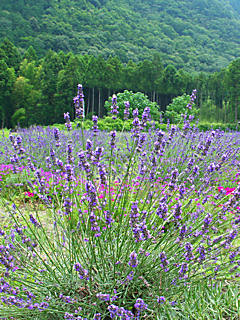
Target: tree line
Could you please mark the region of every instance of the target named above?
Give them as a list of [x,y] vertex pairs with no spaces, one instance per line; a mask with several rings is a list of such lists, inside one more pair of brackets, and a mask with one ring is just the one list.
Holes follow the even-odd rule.
[[197,88],[197,106],[200,110],[200,120],[205,121],[232,123],[239,121],[240,71],[240,59],[233,60],[228,67],[214,73],[191,73],[183,69],[176,69],[172,64],[164,65],[159,54],[154,54],[151,59],[138,62],[129,61],[123,64],[117,56],[111,56],[105,60],[101,55],[96,57],[88,54],[80,55],[69,53],[49,51],[40,59],[31,45],[22,55],[9,39],[5,39],[0,45],[0,119],[1,127],[13,127],[20,121],[22,125],[27,126],[35,124],[47,125],[63,122],[63,112],[69,112],[73,120],[74,115],[73,98],[76,94],[78,82],[84,86],[86,118],[90,118],[94,114],[102,117],[107,114],[103,104],[113,93],[122,92],[127,89],[136,92],[144,92],[150,100],[157,103],[161,111],[165,111],[166,106],[170,104],[173,98],[185,93],[190,94],[193,89]]

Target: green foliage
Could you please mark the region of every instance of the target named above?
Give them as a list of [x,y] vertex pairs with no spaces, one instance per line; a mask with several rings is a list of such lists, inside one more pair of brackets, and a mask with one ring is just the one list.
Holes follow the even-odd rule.
[[3,42],[1,43],[0,48],[4,54],[5,58],[5,60],[9,68],[13,68],[18,71],[21,59],[21,58],[20,54],[18,50],[8,38],[5,38]]
[[151,58],[153,54],[160,52],[165,65],[172,64],[178,68],[184,68],[208,71],[214,71],[226,66],[231,60],[238,57],[240,53],[239,46],[240,31],[239,3],[235,0],[228,1],[198,0],[193,1],[183,0],[176,1],[170,0],[138,1],[120,0],[104,1],[92,0],[84,1],[68,0],[54,1],[44,0],[36,2],[32,1],[18,1],[0,0],[0,38],[7,36],[22,50],[32,46],[42,57],[48,49],[66,52],[70,51],[83,54],[87,53],[96,56],[101,55],[105,58],[112,56],[118,56],[122,62],[127,63],[130,59],[136,62]]
[[[129,101],[130,105],[130,116],[132,119],[132,111],[137,108],[138,108],[139,114],[141,116],[145,108],[148,107],[152,110],[151,111],[150,113],[153,120],[158,120],[160,117],[160,113],[159,108],[155,102],[151,102],[148,98],[147,96],[140,92],[134,93],[131,91],[126,90],[122,93],[118,93],[117,96],[117,104],[119,108],[119,110],[118,108],[120,120],[124,118],[125,101]],[[109,97],[108,101],[105,102],[105,107],[109,114],[110,113],[112,102],[112,97]]]
[[200,131],[207,131],[212,129],[213,130],[219,129],[225,131],[233,130],[233,131],[237,130],[238,131],[240,130],[240,126],[234,123],[225,123],[205,122],[201,122],[196,126],[198,127]]
[[4,60],[0,60],[0,96],[1,116],[1,122],[2,127],[10,125],[10,116],[12,112],[13,107],[11,103],[11,95],[16,77],[15,76],[15,72],[13,68],[9,68],[5,61]]
[[[151,107],[152,117],[155,121],[159,120],[159,105],[161,110],[170,109],[170,115],[164,117],[169,117],[174,121],[179,121],[179,110],[171,110],[170,104],[173,98],[197,89],[197,97],[196,104],[200,112],[200,122],[210,122],[237,123],[239,119],[239,85],[240,81],[239,74],[239,59],[232,61],[229,67],[213,74],[191,74],[185,70],[177,68],[170,64],[164,68],[162,54],[154,54],[149,60],[145,59],[137,64],[131,60],[127,64],[123,64],[117,56],[110,56],[106,58],[100,55],[96,57],[88,54],[82,55],[75,55],[70,52],[66,54],[61,51],[57,53],[50,50],[42,59],[38,59],[33,47],[29,47],[23,56],[23,60],[19,63],[17,50],[11,42],[5,40],[0,46],[0,117],[1,127],[12,127],[11,119],[15,111],[21,108],[26,109],[26,126],[37,124],[46,125],[64,122],[63,113],[68,111],[74,122],[74,113],[73,98],[76,94],[77,83],[83,84],[85,105],[85,112],[86,118],[91,120],[93,114],[97,114],[99,118],[103,118],[110,109],[111,99],[107,102],[107,111],[104,107],[105,101],[115,92],[121,92],[119,101],[120,111],[120,118],[123,119],[124,101],[130,100],[131,109],[138,107],[141,115],[143,110],[146,106]],[[138,93],[133,94],[131,90]]]
[[174,98],[171,104],[167,106],[165,114],[165,118],[166,120],[169,119],[170,121],[170,123],[180,123],[183,118],[182,114],[183,115],[185,114],[189,116],[190,115],[194,116],[195,120],[199,112],[195,106],[195,104],[193,104],[192,109],[187,108],[187,106],[190,101],[190,96],[185,94],[184,95]]
[[104,118],[99,120],[98,123],[99,129],[103,131],[114,131],[112,130],[120,131],[124,130],[125,131],[130,131],[131,127],[131,120],[125,121],[124,121],[119,118],[118,118],[115,120],[111,119],[113,118],[108,116]]
[[12,117],[11,118],[12,123],[13,127],[17,126],[18,125],[22,126],[21,127],[25,125],[26,117],[26,110],[23,108],[19,108],[21,109],[16,110]]

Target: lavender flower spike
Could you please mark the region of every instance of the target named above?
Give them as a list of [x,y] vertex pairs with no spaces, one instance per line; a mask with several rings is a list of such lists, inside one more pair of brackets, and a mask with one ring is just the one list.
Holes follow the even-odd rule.
[[112,119],[114,119],[114,121],[117,117],[118,112],[119,114],[118,110],[117,101],[117,96],[114,94],[112,98],[112,103],[111,110],[112,116],[113,114]]
[[196,98],[196,95],[197,91],[195,88],[192,92],[190,99],[190,101],[186,107],[190,110],[191,110],[194,102]]
[[75,104],[75,108],[76,118],[80,118],[83,119],[84,117],[85,110],[84,109],[84,99],[83,88],[81,84],[78,84],[78,92],[77,96],[73,98],[74,104]]
[[99,130],[98,129],[98,116],[92,116],[93,125],[92,129],[93,131],[93,135],[96,136]]
[[128,118],[130,114],[129,110],[130,106],[130,105],[129,101],[125,101],[124,103],[125,105],[124,116],[124,120],[128,120]]
[[128,265],[129,263],[129,266],[134,268],[137,267],[138,263],[137,256],[136,252],[132,252],[130,255],[129,259],[130,258]]
[[69,112],[65,113],[64,114],[64,118],[66,121],[65,125],[68,131],[70,131],[72,128],[70,118]]
[[81,265],[80,263],[76,263],[74,266],[74,268],[79,274],[80,279],[89,280],[88,274],[88,270],[84,269]]

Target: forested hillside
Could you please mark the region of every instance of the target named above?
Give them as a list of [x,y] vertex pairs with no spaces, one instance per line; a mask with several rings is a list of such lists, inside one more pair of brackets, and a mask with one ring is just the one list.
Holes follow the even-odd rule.
[[104,60],[102,56],[84,55],[76,55],[72,53],[56,52],[49,50],[44,57],[39,59],[31,46],[21,55],[16,47],[6,38],[0,45],[0,125],[9,127],[14,126],[20,121],[21,125],[27,126],[35,124],[50,124],[63,122],[63,113],[68,111],[74,119],[73,98],[76,94],[77,83],[82,83],[84,88],[86,115],[89,119],[94,114],[103,117],[106,113],[105,102],[113,93],[122,92],[126,89],[147,94],[150,100],[157,103],[161,111],[165,111],[166,106],[170,104],[173,98],[185,93],[190,94],[193,89],[197,88],[197,107],[199,108],[201,121],[237,123],[239,119],[240,83],[240,58],[233,61],[225,68],[212,74],[187,72],[183,69],[177,69],[171,65],[163,66],[160,55],[155,54],[152,59],[141,61],[137,63],[130,61],[126,64],[122,63],[118,57],[110,57]]
[[8,37],[22,52],[31,45],[33,46],[39,56],[44,56],[49,49],[56,51],[72,52],[76,54],[87,54],[97,56],[102,55],[104,59],[112,55],[118,56],[123,63],[130,61],[136,62],[146,59],[151,59],[155,53],[160,53],[161,60],[165,66],[171,63],[178,68],[183,68],[192,71],[216,71],[228,65],[231,61],[240,56],[240,0],[234,0],[111,0],[0,0],[0,38]]

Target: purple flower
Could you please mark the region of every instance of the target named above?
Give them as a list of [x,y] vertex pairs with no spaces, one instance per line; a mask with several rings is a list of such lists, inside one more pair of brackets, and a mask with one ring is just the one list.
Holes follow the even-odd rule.
[[104,165],[100,164],[98,166],[98,170],[100,178],[101,183],[102,185],[106,185],[107,184],[107,180],[106,171]]
[[185,257],[187,261],[193,260],[194,258],[193,251],[193,247],[191,243],[187,242],[185,245],[185,251],[186,249]]
[[95,151],[94,158],[94,163],[95,165],[99,165],[100,158],[104,150],[104,148],[102,147],[97,147]]
[[192,110],[192,106],[196,98],[196,95],[197,91],[195,88],[192,92],[190,99],[190,101],[186,107],[190,110],[191,108]]
[[78,91],[77,96],[73,98],[74,103],[75,107],[76,118],[80,118],[83,119],[85,115],[84,114],[85,110],[84,109],[84,99],[83,88],[81,84],[78,84]]
[[145,310],[146,310],[148,306],[144,301],[143,299],[139,298],[136,300],[136,304],[135,302],[134,306],[138,312],[138,319],[140,314],[140,313]]
[[179,200],[175,206],[174,215],[174,219],[179,220],[183,218],[181,216],[182,212],[182,204]]
[[96,294],[96,296],[99,300],[104,301],[110,301],[110,294],[105,294],[100,293]]
[[186,278],[186,274],[188,270],[188,266],[187,263],[183,263],[180,268],[179,273],[179,279]]
[[161,264],[160,265],[162,269],[166,272],[170,270],[169,269],[167,266],[169,265],[169,260],[168,262],[167,257],[165,253],[165,252],[161,252],[159,256],[160,260],[161,260]]
[[140,121],[138,117],[135,117],[132,123],[133,127],[132,131],[133,133],[133,137],[138,138],[140,134],[141,129],[141,125]]
[[150,108],[148,107],[146,107],[143,112],[142,117],[142,126],[145,127],[147,123],[148,120],[149,122],[150,118]]
[[124,120],[128,120],[130,114],[129,111],[130,105],[129,101],[125,101],[124,104],[125,104],[124,115]]
[[198,249],[196,250],[199,252],[199,256],[198,261],[201,263],[205,260],[206,256],[206,248],[205,250],[204,246],[200,245]]
[[92,116],[93,126],[92,128],[94,136],[96,136],[99,130],[98,127],[98,116]]
[[114,119],[114,121],[117,117],[118,112],[119,114],[118,109],[119,107],[117,105],[117,96],[114,94],[112,98],[112,103],[111,110],[112,116],[113,114],[112,119]]
[[146,134],[142,134],[139,138],[138,143],[136,150],[137,152],[141,152],[142,151],[142,147],[147,138]]
[[64,199],[64,201],[63,206],[65,210],[64,214],[66,215],[70,215],[72,211],[72,203],[69,198],[68,198]]
[[166,302],[166,298],[163,296],[159,296],[161,297],[157,297],[157,302],[160,304],[164,304]]
[[68,131],[70,131],[72,128],[70,118],[69,112],[65,113],[64,114],[64,118],[66,121],[65,125]]
[[30,220],[32,223],[33,224],[37,227],[38,227],[38,228],[42,226],[37,222],[36,218],[34,218],[32,214],[29,215],[30,219]]
[[110,145],[113,150],[116,146],[116,131],[111,131],[110,134],[111,139],[110,144]]
[[108,306],[108,309],[110,313],[110,316],[112,319],[116,317],[117,313],[117,312],[119,308],[118,306],[111,304],[113,305]]
[[66,164],[65,167],[66,177],[68,182],[74,181],[75,180],[73,168],[71,164]]
[[139,113],[138,108],[137,108],[133,110],[133,117],[134,119],[138,118]]
[[80,279],[89,280],[88,271],[89,270],[84,269],[80,263],[76,263],[74,266],[74,269],[78,272]]
[[58,128],[54,128],[53,133],[54,133],[54,137],[56,142],[56,147],[59,147],[61,145],[60,138],[60,132]]
[[137,256],[136,252],[132,252],[130,255],[128,265],[133,268],[137,267],[138,263]]
[[96,189],[92,182],[91,181],[87,181],[86,184],[87,199],[89,204],[90,209],[94,209],[97,205],[97,194]]

